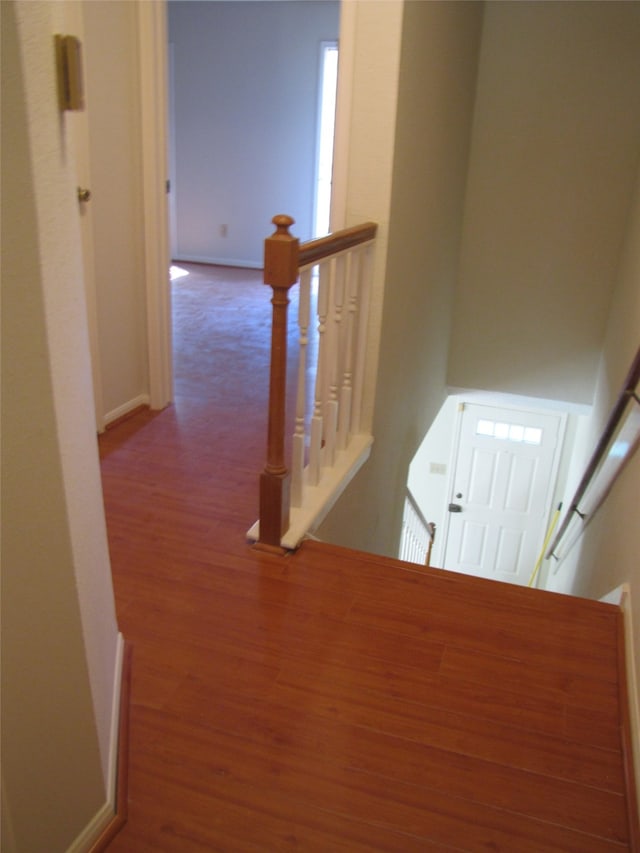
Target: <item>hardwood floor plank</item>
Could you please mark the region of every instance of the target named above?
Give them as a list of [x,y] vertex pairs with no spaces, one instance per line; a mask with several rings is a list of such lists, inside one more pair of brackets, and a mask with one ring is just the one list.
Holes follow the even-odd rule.
[[[433,853],[455,849],[401,832],[390,831],[379,825],[374,831],[368,826],[336,814],[329,815],[318,808],[301,809],[297,800],[268,790],[252,793],[252,786],[229,780],[228,771],[222,769],[218,772],[224,775],[222,794],[213,796],[201,791],[190,791],[186,796],[182,779],[163,778],[159,769],[152,777],[145,773],[140,787],[148,791],[159,789],[151,784],[159,779],[161,796],[178,806],[174,811],[178,816],[164,822],[157,833],[156,849],[181,851],[202,850],[243,850],[262,853],[266,850],[300,850],[317,852],[338,851],[345,853],[367,853],[372,850],[390,853]],[[157,803],[148,792],[142,802],[152,810]],[[259,799],[261,805],[257,810],[252,802]]]
[[508,683],[511,690],[525,694],[533,693],[540,696],[596,710],[608,715],[613,723],[617,722],[618,706],[617,685],[612,682],[564,671],[552,665],[535,664],[523,657],[511,657],[506,650],[505,655],[487,654],[475,650],[459,648],[448,644],[444,652],[440,672],[450,677],[486,684]]
[[524,700],[522,696],[500,685],[482,686],[456,681],[437,675],[426,674],[420,677],[410,668],[405,668],[400,664],[391,671],[386,667],[370,667],[366,671],[333,664],[328,666],[322,662],[309,661],[304,667],[288,662],[279,677],[279,682],[287,685],[298,686],[311,680],[326,679],[335,685],[337,691],[347,685],[354,685],[358,689],[375,693],[383,697],[388,695],[411,704],[416,703],[454,713],[461,709],[470,715],[474,715],[489,722],[493,720],[525,729],[552,734],[563,734],[564,719],[562,703],[550,701],[531,696]]
[[509,766],[517,767],[545,776],[572,781],[620,794],[624,794],[624,786],[619,775],[620,752],[594,747],[562,738],[501,724],[494,719],[490,723],[474,714],[451,711],[415,703],[410,704],[389,696],[382,696],[346,685],[338,696],[331,685],[310,682],[301,687],[283,686],[279,679],[273,690],[273,697],[294,706],[312,701],[314,709],[330,719],[354,723],[375,732],[379,731],[395,736]]
[[[425,788],[425,800],[435,790],[471,801],[519,813],[521,801],[527,802],[527,813],[540,820],[561,825],[587,833],[622,841],[626,838],[626,814],[623,796],[606,791],[591,789],[585,794],[584,787],[573,780],[560,780],[413,741],[326,718],[305,706],[298,708],[266,701],[260,712],[230,697],[221,697],[211,689],[210,682],[192,677],[175,693],[169,710],[178,715],[185,711],[190,718],[198,708],[210,707],[216,702],[227,710],[224,716],[225,730],[239,734],[250,731],[251,742],[283,744],[295,754],[322,754],[326,760],[363,772]],[[268,726],[260,725],[267,718]]]
[[305,561],[308,565],[321,565],[328,556],[332,556],[331,564],[335,568],[336,564],[359,569],[358,576],[368,571],[373,578],[402,576],[404,581],[416,584],[427,584],[433,592],[447,593],[462,599],[475,601],[490,609],[492,605],[506,606],[522,613],[534,611],[544,620],[570,621],[577,625],[591,625],[594,630],[602,628],[608,633],[611,623],[616,621],[618,608],[609,604],[511,584],[500,584],[500,597],[496,599],[494,581],[416,564],[400,564],[397,559],[357,551],[310,539],[304,541]]
[[[297,752],[277,738],[277,733],[262,729],[249,740],[230,731],[226,713],[217,728],[205,722],[203,727],[185,726],[180,716],[166,717],[159,721],[147,712],[144,727],[137,735],[136,746],[155,782],[154,788],[163,799],[167,795],[166,786],[176,780],[190,792],[206,791],[206,797],[215,799],[218,809],[224,812],[229,802],[248,805],[259,822],[263,812],[286,809],[295,814],[298,825],[318,824],[328,831],[348,820],[358,826],[359,836],[374,850],[386,848],[377,844],[382,833],[399,835],[402,841],[395,849],[410,849],[408,839],[417,839],[428,850],[428,844],[438,844],[450,849],[477,851],[489,849],[516,850],[526,853],[543,853],[547,851],[594,851],[621,850],[620,846],[605,839],[591,836],[445,794],[436,788],[430,791],[404,782],[391,783],[388,778],[346,767],[318,749],[309,754]],[[265,837],[263,850],[278,849]],[[229,837],[229,849],[245,849]],[[248,708],[246,714],[259,715],[259,710]]]
[[[445,643],[455,637],[455,644],[490,654],[498,650],[514,657],[526,656],[532,663],[544,666],[550,662],[559,669],[574,673],[577,667],[595,677],[615,684],[618,676],[611,672],[612,652],[610,648],[591,643],[588,627],[571,641],[558,627],[541,636],[548,626],[544,622],[533,631],[534,620],[526,624],[518,623],[517,616],[496,604],[488,611],[482,609],[476,603],[458,602],[454,605],[429,594],[429,606],[419,611],[415,606],[415,596],[413,606],[397,606],[390,602],[357,597],[348,619],[354,623],[378,627],[401,634]],[[486,625],[478,636],[477,625],[484,619]]]
[[604,715],[597,711],[573,706],[568,706],[565,711],[565,718],[564,731],[567,737],[587,743],[592,743],[603,748],[620,751],[621,739],[619,722],[613,722],[609,715]]
[[629,850],[625,782],[621,750],[617,671],[617,609],[607,605],[481,580],[306,540],[296,554],[278,558],[250,548],[244,535],[257,516],[258,474],[264,465],[269,305],[258,273],[186,265],[193,273],[176,290],[176,403],[159,414],[143,410],[102,435],[99,444],[119,628],[134,648],[130,738],[129,821],[109,847],[116,853],[268,853],[272,851],[426,853],[452,851],[520,853],[605,853]]

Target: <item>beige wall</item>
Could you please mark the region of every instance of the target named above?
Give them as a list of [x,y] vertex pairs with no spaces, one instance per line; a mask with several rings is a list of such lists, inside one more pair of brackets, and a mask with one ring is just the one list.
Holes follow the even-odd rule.
[[[384,298],[377,395],[373,426],[375,442],[371,458],[317,533],[321,538],[382,554],[397,555],[403,500],[410,460],[444,398],[453,287],[455,283],[482,11],[481,3],[404,3],[389,213],[388,240],[377,247],[377,260],[384,274]],[[349,175],[348,189],[360,219],[378,218],[378,211],[367,205],[370,194],[365,188],[378,182],[377,128],[391,125],[393,118],[372,103],[370,111],[358,110],[359,83],[373,100],[377,89],[370,73],[376,69],[379,45],[363,42],[356,57],[359,74],[354,77],[354,103],[352,107],[352,136],[357,129],[357,173]],[[378,4],[358,3],[363,14],[372,14]],[[428,164],[427,168],[415,168],[418,163]]]
[[[582,405],[590,405],[640,145],[640,5],[619,3],[404,3],[390,219],[384,215],[378,272],[384,278],[373,313],[373,326],[382,325],[374,430],[374,456],[318,532],[339,542],[386,553],[394,550],[409,449],[417,447],[449,389],[468,388]],[[342,54],[353,55],[353,105],[349,113],[355,174],[340,175],[358,219],[381,218],[369,189],[387,181],[386,159],[377,170],[379,130],[394,122],[385,89],[376,109],[359,109],[360,88],[375,94],[381,42],[356,39],[356,50],[343,41]],[[353,3],[360,16],[373,16],[367,3]]]
[[2,248],[2,435],[3,439],[2,642],[2,719],[3,849],[32,853],[65,851],[92,821],[107,813],[118,639],[103,512],[93,414],[73,160],[64,118],[58,113],[53,60],[53,34],[62,31],[62,4],[44,2],[2,3]]
[[336,120],[336,136],[331,205],[331,229],[335,230],[370,220],[378,222],[378,234],[370,310],[370,331],[365,371],[362,428],[371,429],[376,387],[376,378],[389,226],[400,54],[403,3],[383,0],[375,3],[351,2],[341,4],[340,51]]
[[[605,502],[587,528],[584,536],[548,580],[548,588],[599,599],[623,584],[629,584],[633,629],[626,647],[635,651],[635,726],[636,767],[640,770],[640,745],[638,738],[640,723],[637,688],[640,684],[640,559],[638,551],[638,509],[640,505],[640,452],[636,452],[616,482]],[[602,356],[600,360],[593,413],[587,426],[588,438],[584,443],[585,450],[581,466],[582,471],[599,437],[640,343],[640,177],[639,173],[610,311]]]
[[640,4],[608,2],[516,3],[488,2],[486,6],[465,211],[465,218],[448,381],[452,386],[513,393],[585,404],[590,402],[640,144]]

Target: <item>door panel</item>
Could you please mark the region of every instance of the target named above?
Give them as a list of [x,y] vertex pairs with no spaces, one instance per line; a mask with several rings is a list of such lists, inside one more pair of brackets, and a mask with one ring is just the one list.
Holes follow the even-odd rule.
[[465,520],[462,523],[458,561],[471,569],[479,571],[483,565],[485,558],[487,524],[470,522]]
[[523,532],[520,530],[510,529],[502,527],[498,531],[498,543],[495,563],[493,571],[496,572],[514,575],[521,558],[524,541]]
[[537,460],[523,459],[511,454],[508,460],[509,473],[504,505],[505,510],[521,513],[528,513],[531,509],[533,487],[536,477]]
[[447,569],[520,584],[526,583],[534,567],[542,541],[553,489],[562,419],[559,415],[466,404],[462,413],[459,444],[452,491],[452,507],[460,507],[450,513],[443,566]]
[[491,506],[494,493],[498,460],[496,452],[490,452],[477,448],[472,448],[472,454],[470,463],[468,484],[466,488],[469,502],[478,508]]

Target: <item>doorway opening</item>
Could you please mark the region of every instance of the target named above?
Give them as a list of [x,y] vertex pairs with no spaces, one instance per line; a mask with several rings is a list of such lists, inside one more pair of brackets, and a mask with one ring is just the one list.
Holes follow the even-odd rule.
[[315,197],[314,210],[313,236],[318,237],[329,233],[333,161],[338,64],[338,41],[323,41],[321,45],[318,106],[318,135],[316,161]]
[[[306,3],[258,4],[247,13],[242,4],[169,4],[167,47],[169,71],[169,152],[172,261],[211,264],[230,267],[263,268],[263,243],[276,213],[287,213],[295,219],[295,235],[303,242],[328,229],[331,191],[338,63],[339,2],[329,2],[315,6],[313,16],[307,13]],[[295,43],[295,50],[280,51],[283,29]]]
[[434,522],[437,530],[431,566],[521,585],[529,583],[566,471],[561,463],[571,449],[569,424],[574,429],[570,407],[551,403],[540,409],[540,401],[501,395],[491,397],[470,393],[464,396],[451,395],[444,403],[410,465],[407,487],[408,495],[428,522]]

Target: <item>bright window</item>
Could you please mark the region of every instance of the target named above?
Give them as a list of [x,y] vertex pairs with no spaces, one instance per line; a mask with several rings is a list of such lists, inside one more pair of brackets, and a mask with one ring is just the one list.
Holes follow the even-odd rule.
[[526,427],[521,424],[512,424],[505,422],[497,422],[486,419],[479,419],[476,428],[476,435],[494,438],[500,440],[536,445],[540,445],[542,441],[542,429],[535,427]]
[[335,120],[338,62],[338,49],[337,42],[323,42],[321,49],[319,107],[319,122],[318,139],[314,236],[323,236],[329,232]]

